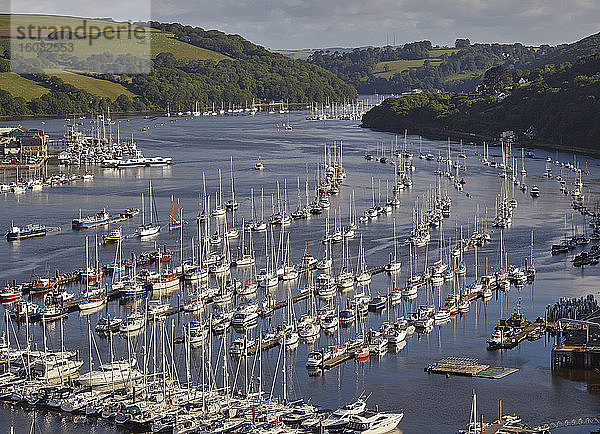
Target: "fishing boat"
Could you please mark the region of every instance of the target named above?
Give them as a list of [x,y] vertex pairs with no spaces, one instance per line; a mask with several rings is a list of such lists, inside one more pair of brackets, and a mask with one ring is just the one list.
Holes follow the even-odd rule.
[[155,291],[173,290],[180,286],[180,279],[177,274],[172,272],[167,271],[162,273],[155,277],[150,279],[147,284],[150,290]]
[[41,225],[33,224],[29,224],[22,228],[12,225],[10,231],[6,235],[7,241],[14,241],[29,238],[40,236],[44,236],[47,234],[47,230],[45,226]]
[[354,354],[355,359],[358,361],[365,361],[369,359],[370,351],[370,350],[369,346],[365,345],[364,345],[357,348]]
[[82,212],[80,208],[79,213],[79,217],[72,220],[72,229],[82,229],[95,227],[108,224],[114,220],[108,213],[105,209],[99,212],[92,216],[82,217]]
[[123,218],[131,218],[136,216],[140,213],[140,209],[138,208],[128,208],[121,211],[120,216]]
[[68,310],[62,306],[57,304],[48,304],[42,309],[41,314],[42,320],[47,321],[53,321],[68,316]]
[[331,352],[327,349],[323,349],[320,351],[313,351],[308,354],[307,358],[306,367],[309,369],[313,369],[318,368],[322,366],[325,360],[331,358]]
[[320,324],[315,321],[306,323],[302,326],[300,326],[298,331],[299,337],[306,340],[310,340],[316,337],[320,333],[321,329]]
[[30,294],[41,294],[46,293],[53,290],[58,287],[58,279],[42,278],[37,278],[32,284],[30,290]]
[[97,281],[101,279],[103,275],[103,273],[102,269],[90,266],[83,270],[81,274],[83,282],[92,283]]
[[107,234],[103,234],[103,240],[104,244],[118,243],[118,242],[123,240],[124,238],[122,231],[122,228],[118,227],[111,231]]
[[11,303],[22,299],[23,292],[22,291],[22,285],[7,285],[0,293],[0,303]]
[[369,301],[368,306],[369,311],[376,312],[381,310],[384,309],[387,301],[386,297],[381,295],[377,295],[379,296],[374,297]]

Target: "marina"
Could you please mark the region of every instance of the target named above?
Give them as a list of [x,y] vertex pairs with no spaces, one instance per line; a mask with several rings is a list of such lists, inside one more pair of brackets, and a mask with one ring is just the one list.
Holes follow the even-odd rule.
[[[552,254],[552,246],[564,239],[564,214],[588,228],[596,217],[594,203],[597,180],[582,174],[585,213],[560,191],[560,182],[545,177],[545,155],[527,160],[527,181],[540,187],[539,198],[507,187],[512,172],[485,163],[511,160],[521,150],[456,142],[436,141],[359,129],[353,119],[324,124],[307,119],[312,112],[302,111],[279,115],[177,117],[172,119],[134,117],[120,127],[124,137],[135,131],[137,147],[158,155],[164,143],[177,143],[170,155],[177,164],[124,170],[92,164],[70,165],[72,173],[93,173],[94,182],[1,196],[0,216],[8,228],[15,217],[68,229],[48,231],[46,236],[4,244],[0,279],[6,286],[2,318],[8,358],[15,368],[7,371],[0,420],[29,425],[32,417],[47,431],[63,423],[67,432],[114,432],[116,426],[150,432],[200,432],[213,423],[235,432],[247,423],[262,431],[313,430],[335,410],[371,394],[348,426],[352,431],[381,419],[404,432],[454,432],[467,425],[472,389],[476,387],[488,414],[498,398],[534,426],[595,412],[598,396],[592,392],[581,397],[580,384],[563,373],[573,342],[595,352],[595,341],[574,336],[553,350],[547,343],[567,327],[567,311],[594,323],[598,305],[591,299],[552,306],[563,297],[587,297],[600,279],[594,268],[574,268],[571,259]],[[552,389],[553,381],[562,385],[533,409],[527,405],[541,387]],[[62,135],[63,123],[55,119],[44,126],[49,135]],[[487,344],[500,325],[512,328],[510,336],[500,333],[498,345]],[[49,409],[52,400],[61,403],[44,418],[26,409]],[[189,144],[188,134],[198,138],[200,125],[204,138],[202,149]],[[272,124],[276,117],[295,126],[284,133]],[[573,187],[581,176],[573,170],[563,176]],[[377,159],[365,159],[365,143],[378,152]],[[138,234],[148,224],[161,229],[146,237]],[[600,168],[595,159],[586,158],[591,175]],[[448,410],[443,420],[437,415],[441,404]],[[48,364],[56,358],[65,368]],[[24,393],[14,397],[17,383]]]

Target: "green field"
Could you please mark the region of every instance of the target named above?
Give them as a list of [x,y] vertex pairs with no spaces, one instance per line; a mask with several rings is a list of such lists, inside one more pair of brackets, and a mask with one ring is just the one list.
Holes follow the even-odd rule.
[[[95,25],[99,27],[115,26],[119,24],[124,24],[115,21],[89,18],[84,18],[68,16],[28,14],[0,14],[0,30],[14,29],[18,26],[23,25],[25,26],[32,25],[36,27],[46,26],[50,25],[60,27],[60,26],[69,27],[73,29],[82,24],[83,20],[86,20],[87,25]],[[156,31],[156,30],[148,28],[149,31]]]
[[424,66],[425,60],[429,60],[432,65],[439,65],[442,61],[441,59],[431,58],[430,59],[408,60],[400,60],[380,62],[376,64],[372,72],[376,77],[381,78],[389,79],[395,74],[406,70],[418,68]]
[[459,49],[453,48],[436,48],[438,49],[433,49],[429,51],[429,57],[432,58],[436,58],[445,55],[450,55],[458,51],[459,51]]
[[136,96],[120,84],[79,74],[66,72],[58,74],[51,74],[61,79],[66,83],[72,85],[77,88],[101,97],[106,97],[114,100],[119,96],[123,94],[133,97]]
[[[179,59],[202,60],[211,60],[218,61],[229,58],[228,56],[174,39],[173,35],[162,32],[158,30],[145,27],[148,32],[143,39],[137,39],[133,37],[126,31],[115,32],[112,36],[112,40],[102,35],[93,40],[85,39],[76,39],[66,42],[74,44],[67,54],[84,60],[91,55],[109,53],[115,56],[129,54],[144,58],[149,56],[153,58],[160,53],[169,52]],[[10,15],[2,14],[0,18],[0,30],[11,30],[15,35],[18,26],[25,26],[32,25],[36,26],[33,32],[51,26],[58,28],[63,27],[75,29],[83,23],[84,18],[38,15]],[[115,29],[126,24],[105,20],[85,19],[89,34],[90,26],[95,26],[102,31],[108,27]],[[37,52],[31,51],[19,51],[19,55],[29,58],[37,57]]]
[[446,83],[458,80],[473,78],[477,77],[483,74],[483,70],[479,72],[469,72],[454,74],[447,77],[444,81]]
[[295,60],[305,60],[311,55],[314,53],[314,50],[270,50],[271,52],[281,54],[287,57],[291,58]]
[[151,52],[153,59],[157,55],[164,52],[173,53],[174,56],[179,59],[202,60],[213,60],[217,62],[226,59],[230,59],[230,57],[211,50],[206,49],[189,44],[175,39],[168,34],[162,32],[160,33],[155,33],[151,35]]
[[0,89],[7,91],[14,97],[22,97],[28,101],[41,96],[49,91],[48,89],[39,85],[35,82],[10,72],[0,73]]

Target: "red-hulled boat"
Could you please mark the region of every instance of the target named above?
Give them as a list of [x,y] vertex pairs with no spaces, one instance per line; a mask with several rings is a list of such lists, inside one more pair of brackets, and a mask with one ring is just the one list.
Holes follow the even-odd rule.
[[0,293],[0,303],[10,303],[22,299],[22,285],[15,286],[8,286],[3,289]]
[[171,261],[173,256],[173,252],[170,250],[164,249],[163,251],[157,250],[159,251],[152,252],[152,257],[154,262],[158,262],[159,261],[162,263],[166,263]]
[[58,281],[55,279],[44,278],[40,278],[35,281],[32,285],[30,291],[33,294],[40,294],[48,292],[54,289],[58,286]]
[[81,273],[83,283],[87,282],[89,283],[98,281],[99,280],[103,277],[103,272],[101,268],[96,269],[96,268],[91,267]]
[[365,361],[369,359],[370,352],[368,346],[363,346],[359,348],[358,348],[354,355],[356,360],[359,361]]

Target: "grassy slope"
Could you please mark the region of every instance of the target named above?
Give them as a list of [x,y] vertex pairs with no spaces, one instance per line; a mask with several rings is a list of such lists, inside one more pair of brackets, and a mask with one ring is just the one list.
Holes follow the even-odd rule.
[[152,35],[151,48],[151,53],[153,58],[160,53],[167,52],[173,53],[175,57],[180,59],[201,60],[211,60],[218,61],[226,59],[230,59],[230,57],[217,52],[192,45],[172,38],[171,35],[160,32]]
[[122,85],[108,81],[73,73],[65,72],[66,73],[53,74],[64,81],[66,83],[95,95],[102,97],[107,97],[111,99],[115,99],[119,96],[123,94],[133,97],[135,95],[122,86]]
[[[130,41],[125,38],[121,41],[110,41],[101,37],[90,44],[88,40],[73,40],[74,51],[69,54],[82,58],[86,58],[91,55],[109,52],[116,56],[121,54],[136,53],[140,55],[151,55],[154,59],[159,53],[168,52],[173,53],[176,58],[195,60],[213,60],[217,62],[224,59],[230,59],[228,56],[176,40],[169,34],[150,28],[150,44],[141,43],[137,41]],[[119,84],[66,71],[54,74],[67,83],[93,94],[114,99],[123,94],[133,97],[135,95]],[[82,24],[82,19],[74,17],[23,15],[12,15],[0,14],[0,30],[14,29],[17,25],[30,24],[41,26],[48,25],[77,27]],[[12,73],[1,73],[0,78],[0,89],[8,91],[14,96],[21,96],[28,100],[38,97],[49,91],[32,81]],[[86,19],[88,25],[93,24],[99,27],[115,26],[119,23],[105,20]],[[9,48],[9,40],[3,38],[0,42],[0,47]],[[35,57],[36,53],[22,53],[22,56]]]
[[440,64],[442,61],[441,59],[433,58],[428,59],[408,60],[402,60],[379,62],[375,67],[372,74],[379,78],[383,78],[387,79],[391,78],[395,74],[410,69],[415,69],[423,66],[426,60],[428,60],[434,65]]
[[416,69],[423,66],[426,60],[430,61],[432,65],[439,65],[443,61],[440,57],[444,55],[449,55],[459,50],[452,48],[439,48],[430,50],[428,54],[428,58],[413,60],[400,60],[379,62],[371,73],[378,78],[382,78],[389,79],[395,74],[411,69]]
[[0,73],[0,89],[7,91],[14,97],[22,97],[27,101],[41,96],[50,91],[46,88],[40,86],[35,82],[10,72]]
[[[104,37],[100,37],[92,41],[85,39],[72,41],[74,49],[69,55],[84,59],[91,55],[109,52],[115,56],[132,53],[141,56],[155,56],[163,52],[172,52],[177,58],[195,60],[211,60],[220,61],[229,57],[214,51],[194,46],[175,39],[171,35],[154,29],[146,28],[150,33],[150,40],[137,40],[128,36],[127,32],[121,32],[111,40]],[[38,26],[67,26],[72,29],[82,25],[84,19],[71,17],[28,15],[0,15],[0,30],[16,29],[20,25],[25,26],[31,24]],[[88,27],[93,25],[102,29],[108,26],[114,28],[122,24],[105,20],[85,19]],[[32,52],[19,53],[26,57],[35,57],[38,53]]]
[[[18,25],[27,25],[31,24],[35,26],[53,25],[58,26],[67,26],[74,28],[82,24],[82,20],[86,20],[88,25],[93,24],[100,27],[113,26],[113,27],[119,24],[118,22],[107,20],[88,18],[83,18],[67,16],[23,14],[0,14],[0,30],[3,30],[13,28]],[[151,31],[155,30],[149,29]]]
[[314,53],[314,50],[269,50],[272,52],[284,55],[291,58],[295,60],[306,60],[310,55]]

